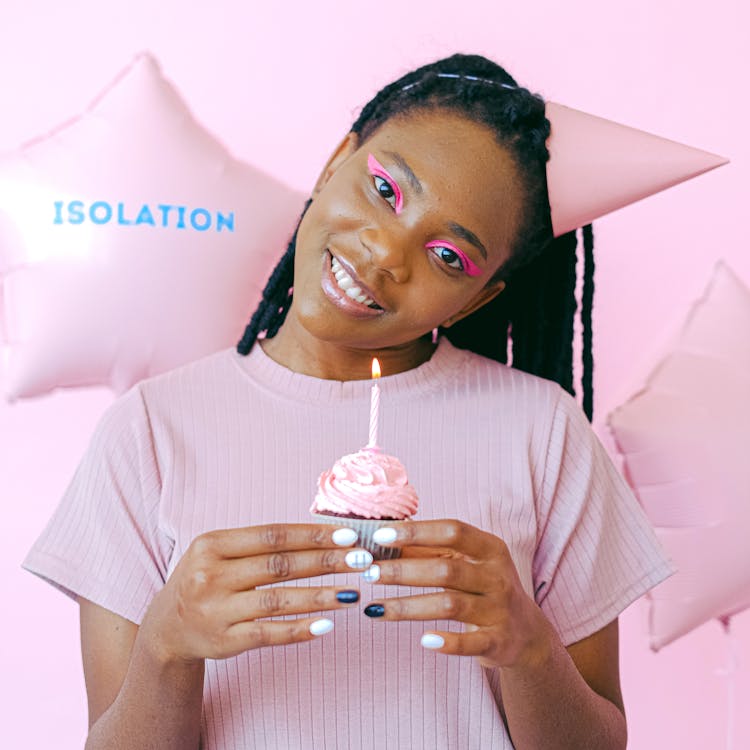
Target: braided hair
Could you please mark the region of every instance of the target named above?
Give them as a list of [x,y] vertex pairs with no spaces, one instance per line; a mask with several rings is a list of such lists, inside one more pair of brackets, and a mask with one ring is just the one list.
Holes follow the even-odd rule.
[[[502,67],[481,56],[457,54],[416,69],[383,88],[361,111],[351,129],[363,144],[387,120],[426,111],[450,111],[490,128],[513,159],[524,189],[523,204],[525,210],[509,256],[490,281],[502,279],[507,283],[502,293],[468,316],[441,332],[455,345],[558,383],[573,396],[573,343],[577,277],[577,237],[574,231],[553,239],[545,166],[550,156],[546,144],[550,131],[543,99],[518,85]],[[240,354],[248,354],[261,332],[270,339],[278,332],[291,306],[296,230],[286,251],[268,281],[260,303],[236,348]],[[582,353],[583,410],[590,422],[593,416],[593,369],[591,316],[594,289],[593,235],[591,224],[582,229],[584,263],[581,320],[583,330]],[[311,203],[306,202],[302,217]]]

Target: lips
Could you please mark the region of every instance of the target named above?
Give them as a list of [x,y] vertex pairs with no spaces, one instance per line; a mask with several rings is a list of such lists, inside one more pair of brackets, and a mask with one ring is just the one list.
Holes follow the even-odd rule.
[[373,298],[366,293],[364,285],[358,280],[356,276],[349,272],[336,257],[331,255],[331,269],[339,288],[343,291],[352,299],[371,308],[380,308]]
[[370,317],[377,316],[383,313],[384,309],[373,292],[360,280],[350,263],[344,259],[337,257],[329,251],[324,256],[322,287],[327,297],[338,307],[344,311],[357,317]]

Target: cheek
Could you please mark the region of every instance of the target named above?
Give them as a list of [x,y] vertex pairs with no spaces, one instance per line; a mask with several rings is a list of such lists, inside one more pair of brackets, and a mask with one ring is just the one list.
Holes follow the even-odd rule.
[[438,326],[447,319],[462,309],[465,304],[465,295],[457,295],[453,289],[443,289],[433,283],[425,286],[419,296],[420,302],[415,306],[414,313],[415,323],[426,329],[431,329]]

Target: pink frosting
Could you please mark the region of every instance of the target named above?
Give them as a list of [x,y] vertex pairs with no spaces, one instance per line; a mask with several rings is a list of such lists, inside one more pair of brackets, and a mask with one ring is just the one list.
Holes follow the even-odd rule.
[[377,448],[366,447],[356,453],[342,456],[330,470],[322,472],[318,480],[318,491],[310,512],[319,513],[350,514],[369,519],[391,518],[400,520],[411,517],[417,512],[418,500],[415,489],[409,484],[405,468],[397,458],[383,453]]

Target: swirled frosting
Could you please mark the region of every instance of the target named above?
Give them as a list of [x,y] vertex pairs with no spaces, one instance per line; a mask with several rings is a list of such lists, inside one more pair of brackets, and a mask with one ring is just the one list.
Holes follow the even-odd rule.
[[311,508],[312,513],[328,513],[372,519],[405,519],[415,514],[418,506],[417,493],[409,483],[405,467],[396,457],[383,453],[377,448],[366,447],[355,453],[341,457],[330,470],[324,471],[318,479],[318,490]]

